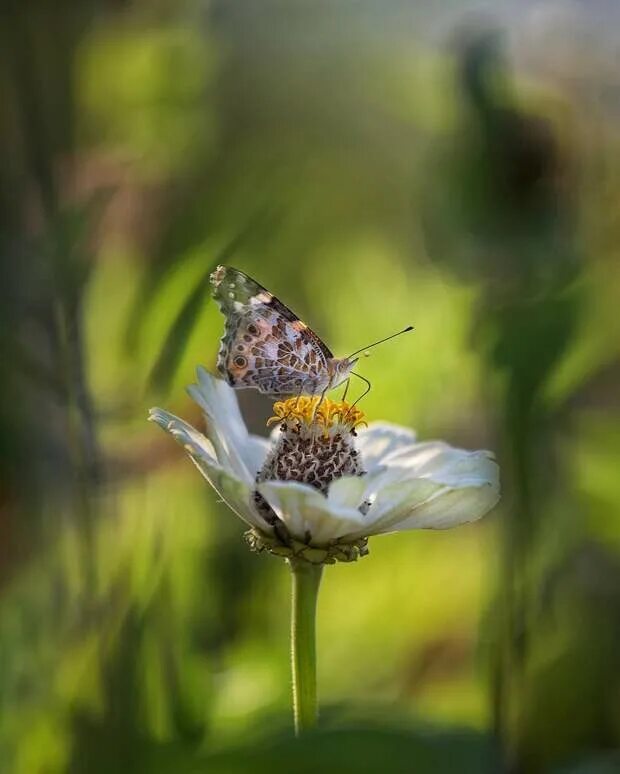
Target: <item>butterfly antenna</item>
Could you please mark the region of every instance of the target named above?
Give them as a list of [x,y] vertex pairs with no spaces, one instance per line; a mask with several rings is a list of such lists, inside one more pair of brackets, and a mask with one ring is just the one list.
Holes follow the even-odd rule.
[[[378,345],[403,334],[410,331],[414,330],[414,326],[408,326],[400,331],[391,335],[381,339],[356,351],[349,355],[347,359],[351,359],[356,355]],[[359,376],[358,374],[355,375]]]

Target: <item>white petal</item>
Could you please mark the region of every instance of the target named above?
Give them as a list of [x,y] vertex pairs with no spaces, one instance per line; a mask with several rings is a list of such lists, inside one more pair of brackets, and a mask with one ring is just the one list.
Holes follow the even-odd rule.
[[218,466],[207,464],[196,459],[192,458],[199,469],[224,502],[244,521],[249,525],[258,528],[261,532],[272,533],[272,528],[255,510],[253,498],[254,492],[254,487],[250,487],[245,483]]
[[371,472],[377,465],[382,464],[395,451],[415,445],[416,436],[414,431],[394,424],[381,422],[373,422],[366,428],[358,429],[357,446],[361,454],[363,466],[367,472]]
[[206,456],[215,462],[216,455],[212,443],[201,433],[188,423],[167,411],[156,407],[151,409],[150,408],[148,420],[156,423],[166,431],[173,435],[174,439],[180,444],[190,453],[198,457]]
[[490,483],[484,485],[467,487],[459,489],[444,488],[412,512],[409,517],[380,532],[397,531],[415,529],[445,529],[478,520],[496,505],[499,499],[499,490]]
[[385,463],[387,467],[399,470],[403,479],[408,479],[422,477],[451,486],[461,486],[497,476],[497,467],[490,452],[482,450],[478,451],[469,451],[452,447],[441,441],[431,441],[394,449]]
[[364,477],[356,476],[347,476],[334,480],[330,485],[328,491],[328,498],[329,503],[337,507],[343,507],[358,508],[360,504],[364,501],[364,495],[367,487]]
[[415,454],[415,464],[399,468],[388,464],[388,471],[402,470],[402,480],[380,489],[368,515],[372,521],[371,530],[375,533],[417,528],[445,528],[479,519],[499,501],[499,469],[489,452],[468,452],[450,447],[445,444],[419,444],[420,454]]
[[211,375],[200,366],[197,370],[198,384],[189,386],[188,392],[194,401],[204,410],[207,427],[207,434],[215,449],[219,463],[249,484],[253,484],[256,474],[263,464],[267,451],[267,442],[254,436],[249,435],[241,415],[234,390],[222,380]]
[[312,545],[322,546],[335,539],[359,532],[365,533],[362,528],[365,518],[357,509],[330,503],[326,497],[312,487],[296,482],[268,481],[259,485],[259,490],[294,537],[305,541],[309,532]]
[[243,451],[243,456],[247,467],[252,477],[252,482],[255,482],[256,475],[262,468],[266,458],[271,448],[271,444],[268,438],[252,434],[248,434]]
[[386,485],[379,490],[367,513],[365,531],[358,536],[394,531],[395,526],[409,517],[418,508],[443,489],[443,485],[424,479],[414,479],[407,481],[400,481]]
[[208,439],[183,420],[159,408],[154,408],[149,411],[149,419],[155,422],[172,435],[175,440],[182,446],[205,478],[226,504],[241,518],[248,524],[268,533],[271,529],[255,510],[253,504],[253,492],[254,488],[221,467],[216,461],[213,447]]
[[361,476],[344,476],[333,481],[328,487],[328,501],[335,505],[358,509],[362,504],[370,500],[384,486],[392,482],[394,475],[383,466],[376,466],[372,472]]

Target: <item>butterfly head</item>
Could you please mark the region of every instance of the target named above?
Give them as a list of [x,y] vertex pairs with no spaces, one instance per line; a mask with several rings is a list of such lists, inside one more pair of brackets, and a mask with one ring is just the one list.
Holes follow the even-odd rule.
[[340,359],[334,358],[328,361],[328,366],[330,377],[329,388],[332,389],[343,383],[350,375],[352,370],[357,362],[359,358],[349,358],[345,357]]

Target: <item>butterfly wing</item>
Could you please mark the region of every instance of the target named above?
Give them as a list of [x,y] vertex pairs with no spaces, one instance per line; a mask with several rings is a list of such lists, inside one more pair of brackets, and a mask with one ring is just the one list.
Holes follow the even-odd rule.
[[233,388],[253,387],[266,394],[293,394],[301,392],[318,393],[329,383],[328,362],[333,356],[322,340],[287,307],[268,291],[244,273],[230,267],[219,266],[211,276],[213,295],[225,317],[225,328],[217,361],[218,370]]

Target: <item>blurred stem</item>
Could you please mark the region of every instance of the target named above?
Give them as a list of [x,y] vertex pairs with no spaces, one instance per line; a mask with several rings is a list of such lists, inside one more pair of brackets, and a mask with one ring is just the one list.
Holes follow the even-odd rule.
[[78,527],[82,541],[84,581],[88,596],[94,591],[96,582],[93,558],[94,548],[94,534],[93,489],[100,479],[98,455],[95,434],[94,410],[86,379],[79,302],[71,304],[65,300],[57,300],[54,308],[60,360],[64,378],[67,409],[67,434],[72,467],[75,476],[74,485],[75,503],[79,517]]
[[65,301],[56,301],[55,310],[61,361],[64,374],[66,398],[69,415],[69,431],[73,463],[79,485],[82,504],[88,501],[88,496],[91,487],[98,483],[100,476],[98,454],[95,436],[95,427],[94,410],[86,382],[80,311],[78,302],[71,304]]
[[293,695],[293,703],[295,731],[298,736],[316,725],[318,711],[316,673],[316,613],[318,593],[323,569],[321,565],[312,565],[307,561],[289,560],[292,573],[291,647]]

